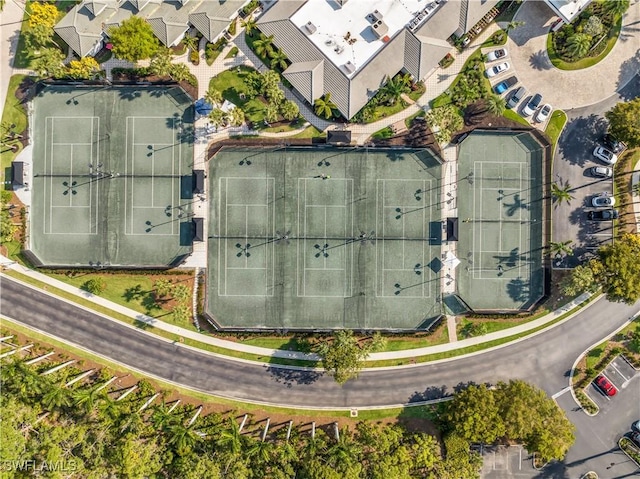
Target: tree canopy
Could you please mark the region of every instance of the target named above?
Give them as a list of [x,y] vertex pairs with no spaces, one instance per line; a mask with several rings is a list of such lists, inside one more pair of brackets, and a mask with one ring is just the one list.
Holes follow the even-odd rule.
[[629,145],[627,146],[634,147],[640,146],[640,98],[636,98],[630,101],[622,102],[617,104],[610,110],[605,113],[605,116],[609,122],[609,131],[615,136]]
[[74,79],[92,79],[100,70],[100,66],[96,60],[92,57],[84,57],[78,60],[72,60],[69,64],[67,70],[67,75]]
[[370,353],[381,349],[384,345],[385,341],[379,333],[374,334],[371,338],[359,340],[354,334],[352,330],[340,330],[335,333],[333,337],[323,341],[318,344],[315,349],[317,354],[321,357],[324,368],[332,374],[334,378],[339,384],[343,384],[350,379],[355,379],[362,368],[364,362]]
[[500,439],[505,439],[523,442],[529,452],[537,452],[542,460],[546,462],[555,459],[562,459],[574,441],[573,427],[557,404],[541,390],[523,381],[515,380],[507,383],[499,382],[493,390],[483,385],[472,385],[455,395],[453,400],[444,405],[443,421],[450,433],[467,441],[490,443]]
[[109,39],[113,46],[112,52],[117,58],[129,61],[134,63],[140,60],[150,58],[155,54],[159,47],[159,42],[157,38],[154,34],[150,25],[143,18],[136,16],[132,16],[122,22],[120,26],[110,28],[108,31]]
[[57,21],[58,15],[58,10],[54,4],[45,2],[31,2],[29,6],[30,12],[28,23],[30,28],[38,26],[42,26],[53,29]]

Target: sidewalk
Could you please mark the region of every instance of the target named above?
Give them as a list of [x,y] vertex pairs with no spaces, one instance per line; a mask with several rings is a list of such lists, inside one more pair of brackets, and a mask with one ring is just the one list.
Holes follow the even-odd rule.
[[[318,355],[292,351],[279,350],[248,345],[216,338],[167,323],[115,303],[25,267],[0,255],[0,266],[8,268],[99,305],[164,331],[207,344],[226,349],[267,357],[271,357],[304,360],[318,360]],[[434,346],[406,350],[382,352],[371,354],[368,360],[391,360],[411,358],[455,350],[511,336],[529,331],[556,319],[589,298],[590,294],[585,293],[563,307],[545,316],[518,326],[485,335]],[[206,354],[213,354],[206,351],[201,351]],[[105,316],[113,321],[117,320]],[[71,302],[61,298],[62,301]]]

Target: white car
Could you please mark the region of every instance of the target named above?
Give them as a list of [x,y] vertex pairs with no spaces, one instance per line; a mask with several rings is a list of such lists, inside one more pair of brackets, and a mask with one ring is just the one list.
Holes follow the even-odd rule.
[[510,66],[508,62],[504,62],[492,67],[491,67],[486,70],[486,74],[488,77],[492,77],[505,72],[509,70]]
[[603,193],[592,198],[592,207],[614,207],[616,202],[615,198],[608,193]]
[[597,159],[608,165],[614,165],[617,161],[617,155],[605,148],[600,146],[599,146],[594,149],[593,154]]
[[490,62],[496,61],[505,58],[508,54],[508,52],[506,48],[501,48],[490,52],[487,55],[487,61]]
[[547,103],[543,105],[541,109],[538,112],[535,118],[535,121],[539,123],[543,123],[548,119],[552,109],[551,105]]

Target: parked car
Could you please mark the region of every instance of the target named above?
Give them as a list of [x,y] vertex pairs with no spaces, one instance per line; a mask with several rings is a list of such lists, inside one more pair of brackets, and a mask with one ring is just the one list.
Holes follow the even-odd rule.
[[632,432],[629,436],[630,439],[639,447],[640,447],[640,432]]
[[524,86],[520,86],[512,92],[506,104],[507,108],[513,108],[523,99],[526,94],[527,90]]
[[542,95],[538,93],[532,96],[532,97],[523,109],[522,114],[526,117],[531,116],[537,109],[542,101]]
[[594,149],[593,154],[597,159],[608,165],[614,165],[617,161],[617,155],[612,152],[604,147],[599,146]]
[[638,420],[633,423],[632,423],[631,427],[632,431],[639,432],[640,432],[640,420]]
[[511,87],[517,83],[518,83],[518,80],[516,76],[512,76],[498,84],[494,86],[494,92],[497,94],[501,94],[508,90]]
[[605,147],[614,153],[619,153],[625,149],[626,145],[620,141],[615,137],[608,133],[603,136],[602,141]]
[[600,388],[603,393],[608,396],[614,396],[617,394],[617,390],[615,386],[602,374],[597,376],[595,380],[596,385]]
[[618,219],[619,215],[618,211],[614,209],[607,209],[605,210],[590,211],[588,214],[588,219],[595,221],[611,221],[615,219]]
[[600,178],[611,178],[613,175],[613,169],[608,167],[596,166],[595,167],[591,167],[587,170],[592,176]]
[[615,206],[615,198],[608,193],[603,193],[593,197],[591,202],[593,207],[607,207],[611,208],[611,207]]
[[504,62],[489,68],[485,72],[488,77],[492,77],[505,72],[510,69],[510,65],[508,62]]
[[544,104],[543,106],[538,112],[535,118],[535,121],[539,123],[544,123],[548,118],[552,110],[552,108],[550,104]]
[[490,62],[496,61],[504,58],[507,56],[508,52],[506,48],[501,48],[490,52],[487,55],[487,61]]

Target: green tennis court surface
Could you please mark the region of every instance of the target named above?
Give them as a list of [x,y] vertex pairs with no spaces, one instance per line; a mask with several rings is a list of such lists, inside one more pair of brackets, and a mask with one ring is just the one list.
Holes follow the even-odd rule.
[[427,326],[442,312],[438,300],[440,287],[436,264],[440,254],[441,222],[440,186],[441,168],[439,162],[426,150],[308,149],[239,149],[223,148],[210,162],[210,205],[207,313],[222,327],[237,328],[315,329],[348,328],[414,329]]
[[458,256],[462,262],[456,270],[458,294],[474,310],[508,311],[529,308],[543,295],[544,274],[542,260],[543,148],[527,133],[505,132],[475,132],[468,136],[459,147],[458,164],[458,208],[460,224],[459,231]]
[[117,87],[109,88],[58,86],[48,86],[35,98],[32,125],[34,142],[32,204],[30,214],[30,250],[44,266],[168,266],[191,252],[192,239],[191,220],[193,147],[192,143],[193,117],[190,99],[177,87]]

